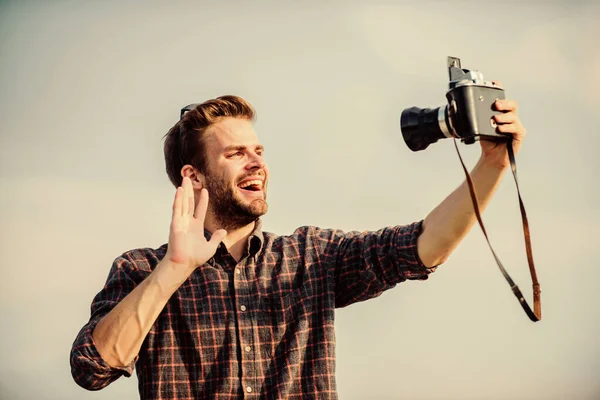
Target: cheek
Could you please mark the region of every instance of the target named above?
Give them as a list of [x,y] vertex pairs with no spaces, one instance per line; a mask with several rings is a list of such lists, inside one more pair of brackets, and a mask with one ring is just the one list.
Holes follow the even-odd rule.
[[220,171],[222,171],[219,175],[219,177],[220,181],[224,184],[234,184],[236,181],[238,177],[231,169],[227,168],[224,168]]

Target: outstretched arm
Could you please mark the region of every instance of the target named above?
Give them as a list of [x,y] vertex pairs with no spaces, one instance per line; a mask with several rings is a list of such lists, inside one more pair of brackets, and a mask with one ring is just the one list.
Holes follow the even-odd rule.
[[[429,267],[437,266],[446,261],[452,252],[458,245],[476,222],[476,217],[466,180],[426,217],[423,223],[423,230],[417,242],[418,254],[424,264]],[[471,174],[481,213],[486,208],[498,186],[504,173],[509,165],[506,145],[502,143],[496,143],[481,141],[482,153],[478,162]],[[510,100],[497,100],[496,105],[496,110],[505,112],[494,116],[499,132],[512,135],[512,141],[515,155],[518,151],[526,133],[517,114],[517,104]]]

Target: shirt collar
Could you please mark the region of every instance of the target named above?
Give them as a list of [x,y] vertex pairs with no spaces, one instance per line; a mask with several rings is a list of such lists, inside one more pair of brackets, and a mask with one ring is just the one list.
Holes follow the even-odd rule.
[[248,247],[250,255],[255,255],[259,253],[262,249],[264,241],[264,236],[262,230],[262,221],[259,217],[255,222],[255,226],[253,230],[248,239]]
[[[259,253],[262,249],[264,241],[264,236],[262,230],[262,221],[259,217],[255,223],[254,229],[253,229],[248,238],[247,248],[250,256],[253,256]],[[206,229],[204,229],[204,234],[207,241],[209,241],[212,235],[212,233]]]

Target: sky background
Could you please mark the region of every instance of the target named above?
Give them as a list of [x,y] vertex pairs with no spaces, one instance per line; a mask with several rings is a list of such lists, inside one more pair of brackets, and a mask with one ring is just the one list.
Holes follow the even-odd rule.
[[[85,392],[70,378],[69,351],[79,328],[88,321],[90,301],[103,285],[113,260],[124,251],[139,247],[158,247],[167,240],[174,189],[165,174],[161,139],[178,118],[181,106],[226,94],[242,95],[258,109],[256,128],[270,166],[269,212],[264,219],[265,230],[285,235],[304,224],[358,231],[420,220],[465,179],[451,140],[443,140],[415,154],[404,145],[399,128],[400,111],[410,106],[435,107],[444,104],[447,85],[446,56],[460,56],[463,67],[480,70],[488,80],[501,80],[508,97],[517,100],[528,136],[517,159],[521,189],[531,225],[533,250],[542,289],[543,321],[530,323],[499,271],[477,225],[450,258],[427,282],[405,282],[378,298],[337,311],[337,380],[340,399],[490,399],[600,399],[600,324],[599,213],[600,2],[326,1],[181,2],[112,0],[108,1],[0,1],[0,26],[0,399],[64,400],[137,398],[137,377],[122,378],[100,392]],[[507,269],[531,302],[531,289],[514,182],[508,173],[483,218],[494,246]],[[470,168],[478,161],[479,145],[459,146]]]

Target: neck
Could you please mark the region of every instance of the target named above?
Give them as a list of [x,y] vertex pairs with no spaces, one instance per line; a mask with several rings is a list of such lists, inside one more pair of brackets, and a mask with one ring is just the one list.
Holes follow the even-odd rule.
[[227,234],[223,241],[227,249],[237,262],[240,260],[244,254],[247,248],[248,238],[254,229],[256,222],[253,222],[244,226],[226,229],[217,219],[207,213],[205,221],[205,228],[212,233],[219,229],[225,229],[227,230]]

